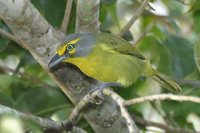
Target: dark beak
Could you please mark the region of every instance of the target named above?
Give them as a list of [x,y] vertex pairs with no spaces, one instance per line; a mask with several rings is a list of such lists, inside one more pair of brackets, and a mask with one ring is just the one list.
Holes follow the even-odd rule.
[[63,55],[65,56],[60,56],[56,54],[50,61],[48,65],[49,69],[50,69],[55,66],[62,62],[63,60],[67,58],[67,56]]

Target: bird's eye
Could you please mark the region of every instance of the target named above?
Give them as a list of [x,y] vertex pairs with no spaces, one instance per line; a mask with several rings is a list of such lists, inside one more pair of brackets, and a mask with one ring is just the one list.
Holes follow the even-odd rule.
[[67,46],[67,50],[70,51],[74,49],[74,45],[70,44]]

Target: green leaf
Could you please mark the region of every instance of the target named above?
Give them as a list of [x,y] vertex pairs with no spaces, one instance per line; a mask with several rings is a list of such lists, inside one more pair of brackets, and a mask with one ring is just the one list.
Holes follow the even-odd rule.
[[166,34],[165,36],[164,28],[158,25],[154,26],[153,26],[151,30],[151,33],[153,33],[153,35],[157,40],[161,42],[162,41],[165,39],[166,39]]
[[62,21],[62,17],[63,19],[66,3],[66,1],[61,0],[56,2],[55,4],[55,0],[32,0],[32,2],[36,7],[43,15],[48,21],[51,25],[58,27],[60,27]]
[[13,81],[13,77],[9,75],[5,74],[1,74],[0,77],[0,92],[5,94],[6,95],[11,96],[12,93],[11,90],[10,86]]
[[8,47],[8,46],[10,42],[9,40],[4,38],[0,38],[0,53],[4,52]]
[[145,57],[153,63],[159,60],[159,55],[160,51],[158,45],[159,44],[157,40],[154,36],[148,36],[144,37],[138,44],[138,47],[139,49]]
[[34,112],[32,113],[39,114],[48,114],[63,107],[65,105],[69,105],[69,102],[64,95],[59,91],[54,89],[44,88],[39,88],[37,89],[31,89],[21,94],[21,96],[17,99],[16,103],[16,107],[22,110],[27,111]]
[[158,47],[159,47],[160,55],[159,64],[157,70],[163,73],[171,75],[172,73],[172,56],[169,50],[166,46],[159,44]]
[[166,34],[167,36],[166,40],[161,44],[163,45],[169,49],[171,55],[172,65],[172,74],[176,77],[184,77],[188,75],[194,71],[195,69],[195,64],[193,47],[192,45],[187,39],[170,34]]
[[193,13],[194,26],[194,30],[198,33],[200,32],[200,22],[199,24],[200,20],[200,10],[195,10]]
[[186,119],[190,112],[191,112],[195,113],[200,114],[200,109],[198,105],[198,104],[195,103],[185,102],[182,103],[173,101],[164,101],[166,102],[162,102],[162,106],[165,112],[166,116],[170,116],[172,120],[179,125],[181,126],[179,127],[190,127],[191,129],[189,122],[188,124]]
[[14,102],[12,98],[2,93],[0,93],[0,104],[7,106],[12,107],[14,106]]
[[117,0],[101,0],[101,2],[100,0],[101,4],[110,5],[114,4],[114,2],[115,4]]

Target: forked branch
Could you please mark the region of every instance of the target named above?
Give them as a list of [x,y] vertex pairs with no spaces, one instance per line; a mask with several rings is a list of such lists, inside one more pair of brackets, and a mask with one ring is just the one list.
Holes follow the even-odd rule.
[[118,34],[119,36],[123,36],[124,34],[128,32],[128,31],[134,23],[142,13],[147,5],[148,4],[148,0],[144,0],[141,5],[133,16],[130,20],[121,30]]

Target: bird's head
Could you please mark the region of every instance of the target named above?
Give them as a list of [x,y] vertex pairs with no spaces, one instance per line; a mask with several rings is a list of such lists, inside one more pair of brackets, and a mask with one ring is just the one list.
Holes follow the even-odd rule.
[[93,46],[94,39],[94,35],[89,33],[85,34],[81,33],[76,33],[78,34],[73,34],[69,35],[65,38],[63,40],[61,44],[57,46],[56,53],[54,56],[50,61],[48,65],[49,68],[51,68],[55,66],[64,61],[65,63],[70,58],[82,57],[87,56],[90,52]]

